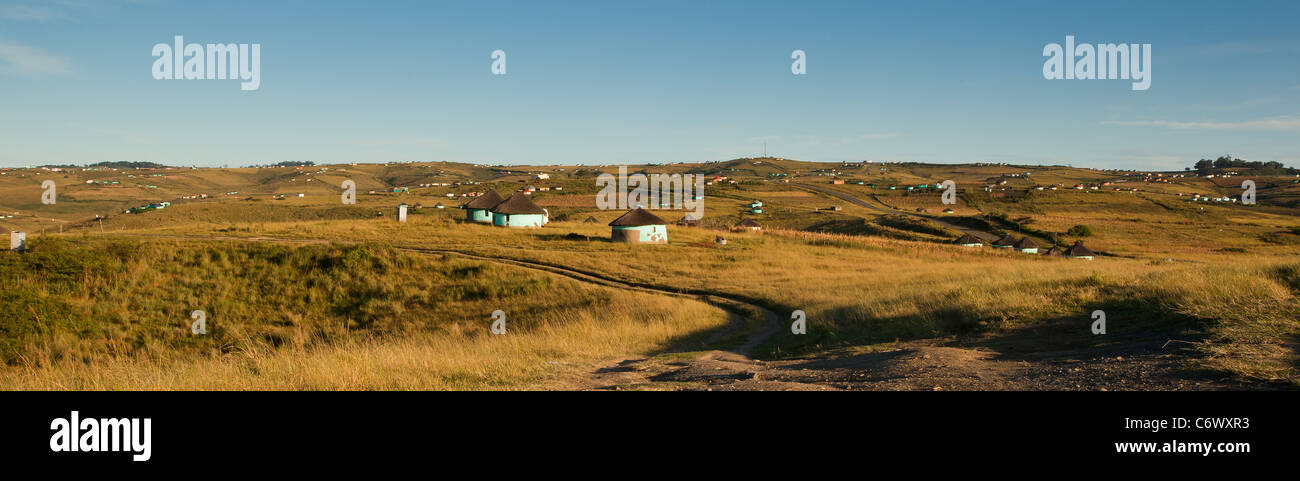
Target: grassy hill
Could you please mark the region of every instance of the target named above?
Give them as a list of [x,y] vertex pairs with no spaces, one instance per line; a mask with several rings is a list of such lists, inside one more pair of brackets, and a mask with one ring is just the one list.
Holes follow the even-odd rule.
[[[546,386],[613,357],[654,355],[722,329],[729,314],[704,302],[588,284],[466,258],[420,254],[431,249],[555,266],[626,284],[747,301],[784,316],[797,309],[808,313],[808,335],[780,331],[763,342],[756,354],[770,360],[818,358],[891,349],[919,340],[979,352],[1051,350],[1098,356],[1138,341],[1162,345],[1183,369],[1255,387],[1296,386],[1300,234],[1300,186],[1284,175],[1207,177],[1191,173],[1107,171],[1045,166],[813,162],[765,158],[694,164],[629,166],[630,171],[708,174],[730,180],[706,187],[705,219],[699,227],[669,226],[669,245],[639,246],[609,242],[608,222],[623,213],[596,209],[594,176],[617,166],[496,166],[426,163],[223,169],[30,169],[0,171],[0,228],[28,231],[32,249],[24,254],[0,252],[0,353],[5,363],[0,388],[510,388]],[[462,195],[494,188],[505,196],[530,184],[541,189],[532,196],[554,219],[542,230],[517,230],[463,223]],[[953,246],[959,232],[934,220],[995,233],[1027,236],[1043,247],[1081,240],[1100,255],[1092,261]],[[488,314],[503,305],[527,313],[508,342],[485,333]],[[1258,205],[1192,200],[1192,195],[1237,197],[1246,177],[1258,183]],[[213,334],[199,339],[185,331],[189,310],[207,306]],[[937,191],[912,188],[945,180],[958,184],[958,204],[944,206]],[[1114,335],[1094,336],[1088,331],[1094,309],[1107,312]],[[48,179],[58,183],[58,204],[42,206],[40,183]],[[357,205],[342,205],[340,182],[357,182]],[[403,225],[393,221],[395,205],[420,205]],[[122,212],[132,206],[167,201],[171,207],[136,214]],[[863,200],[869,208],[806,187],[819,186]],[[757,219],[763,232],[733,231],[741,219]],[[683,212],[660,211],[660,217],[675,222]],[[764,203],[762,214],[748,212],[754,199]]]

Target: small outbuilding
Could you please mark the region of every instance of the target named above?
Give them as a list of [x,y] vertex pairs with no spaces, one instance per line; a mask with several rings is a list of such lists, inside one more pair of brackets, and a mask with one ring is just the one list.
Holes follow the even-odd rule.
[[583,223],[598,223],[599,221],[593,216],[589,216],[588,218],[583,221]]
[[610,223],[611,229],[611,241],[639,244],[666,244],[668,240],[666,222],[657,216],[642,208],[638,207],[627,212]]
[[491,209],[494,226],[525,228],[540,228],[548,222],[548,211],[534,203],[526,193],[517,192],[506,199]]
[[1058,245],[1054,245],[1041,253],[1044,255],[1049,256],[1064,256],[1065,249]]
[[493,216],[491,209],[495,207],[504,200],[495,190],[488,190],[487,192],[474,198],[463,206],[467,211],[466,220],[474,222],[489,223],[493,223]]
[[10,238],[10,251],[22,251],[26,249],[26,236],[25,232],[17,231],[11,231]]
[[747,218],[736,224],[737,229],[747,230],[753,232],[759,232],[761,229],[761,225],[753,219]]
[[954,241],[955,244],[965,247],[982,247],[984,242],[969,233],[964,234]]

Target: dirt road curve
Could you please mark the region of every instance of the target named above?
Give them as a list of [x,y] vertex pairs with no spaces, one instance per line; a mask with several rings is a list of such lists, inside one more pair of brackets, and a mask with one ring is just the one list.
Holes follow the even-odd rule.
[[728,329],[713,336],[702,344],[709,345],[727,338],[742,330],[746,324],[744,318],[736,313],[737,307],[745,307],[761,313],[768,319],[769,323],[767,327],[745,339],[743,343],[731,351],[742,356],[751,356],[756,348],[782,328],[781,316],[766,308],[748,301],[718,294],[692,293],[682,292],[668,288],[616,280],[594,273],[581,271],[561,266],[529,261],[483,256],[455,250],[412,248],[398,248],[403,251],[422,253],[453,254],[466,258],[496,263],[563,276],[579,281],[628,290],[693,299],[709,303],[731,312],[732,321]]

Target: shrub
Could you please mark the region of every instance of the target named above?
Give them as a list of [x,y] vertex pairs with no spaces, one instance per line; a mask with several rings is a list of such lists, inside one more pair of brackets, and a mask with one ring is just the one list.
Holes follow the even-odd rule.
[[1083,225],[1075,225],[1069,229],[1066,233],[1067,236],[1078,237],[1089,237],[1093,235],[1092,231],[1089,226]]

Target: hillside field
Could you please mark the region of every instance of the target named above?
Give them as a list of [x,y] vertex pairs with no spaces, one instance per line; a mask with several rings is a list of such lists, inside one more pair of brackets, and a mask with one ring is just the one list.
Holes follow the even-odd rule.
[[[0,389],[885,389],[1066,390],[1297,389],[1300,380],[1300,178],[1278,174],[1114,171],[996,164],[819,163],[760,158],[696,164],[628,166],[631,172],[699,174],[707,177],[704,218],[696,225],[677,225],[685,211],[652,210],[668,224],[667,245],[611,243],[609,223],[626,211],[596,209],[597,176],[618,166],[489,166],[438,162],[254,168],[6,169],[0,172],[0,229],[27,232],[28,251],[0,253]],[[504,197],[528,187],[551,221],[540,229],[512,229],[467,222],[461,205],[492,188]],[[989,241],[1004,236],[1029,239],[1041,250],[1081,243],[1096,254],[1090,260],[992,248]],[[1239,202],[1245,178],[1258,184],[1256,205]],[[190,333],[193,310],[206,313],[207,334]],[[56,182],[57,204],[42,204],[44,180]],[[341,203],[345,179],[356,183],[356,205]],[[955,204],[944,204],[938,183],[955,182]],[[965,232],[984,239],[982,248],[953,244]],[[490,332],[497,309],[507,318],[505,335]],[[790,330],[794,312],[806,315],[806,334]],[[1106,334],[1093,334],[1096,310],[1105,313]],[[400,203],[411,206],[405,223],[394,218]],[[735,226],[748,218],[762,226],[757,232]]]

